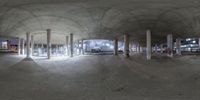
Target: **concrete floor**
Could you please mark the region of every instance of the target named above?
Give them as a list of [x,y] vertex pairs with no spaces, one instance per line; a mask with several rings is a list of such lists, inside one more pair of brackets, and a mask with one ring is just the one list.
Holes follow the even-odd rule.
[[170,59],[165,57],[154,57],[154,59],[150,61],[146,61],[145,58],[140,55],[133,56],[129,59],[125,59],[122,55],[118,56],[106,55],[79,56],[73,58],[57,59],[50,60],[35,58],[32,60],[23,59],[23,56],[11,55],[0,55],[0,100],[199,100],[200,98],[200,66],[199,56],[189,56],[175,57],[174,59]]

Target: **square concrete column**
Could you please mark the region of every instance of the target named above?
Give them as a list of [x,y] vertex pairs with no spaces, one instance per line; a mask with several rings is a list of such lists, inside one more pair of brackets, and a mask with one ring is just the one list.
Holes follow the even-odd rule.
[[65,43],[66,48],[66,52],[69,57],[69,36],[66,36],[66,45]]
[[118,39],[115,39],[114,42],[114,55],[118,55]]
[[84,40],[82,38],[81,43],[81,52],[83,56],[84,54],[84,46],[83,48],[84,44]]
[[182,39],[178,38],[176,40],[176,54],[181,55],[181,40]]
[[146,43],[147,41],[146,46],[147,44],[146,50],[146,54],[147,60],[150,60],[151,58],[152,49],[151,44],[151,31],[149,30],[147,30],[146,35]]
[[26,40],[22,39],[22,45],[21,52],[23,56],[25,53],[25,41]]
[[27,53],[26,57],[29,58],[30,58],[30,32],[27,32],[26,35],[26,46],[27,52],[25,53]]
[[169,57],[173,57],[173,38],[172,34],[168,34],[167,37],[167,54]]
[[70,36],[70,57],[73,57],[74,46],[73,43],[73,33],[71,33]]
[[22,54],[21,53],[21,40],[22,39],[18,38],[18,55]]
[[31,53],[32,57],[34,53],[34,37],[35,36],[31,35]]
[[51,57],[51,29],[47,29],[47,58],[50,59]]
[[128,34],[124,34],[124,44],[125,42],[124,47],[124,54],[127,59],[129,56],[129,35]]

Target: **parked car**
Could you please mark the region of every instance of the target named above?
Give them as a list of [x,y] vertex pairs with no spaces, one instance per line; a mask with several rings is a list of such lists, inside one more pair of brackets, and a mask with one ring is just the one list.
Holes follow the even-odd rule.
[[92,54],[93,53],[97,53],[101,52],[101,48],[99,47],[95,47],[91,49]]

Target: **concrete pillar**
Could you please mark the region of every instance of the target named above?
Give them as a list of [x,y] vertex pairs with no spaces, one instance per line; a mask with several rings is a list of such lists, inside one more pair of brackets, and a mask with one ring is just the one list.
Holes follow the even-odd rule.
[[27,52],[25,53],[27,53],[26,57],[29,58],[30,58],[30,32],[27,32],[26,35],[26,46]]
[[158,44],[155,44],[155,53],[158,53]]
[[150,60],[151,58],[152,49],[151,46],[151,31],[149,30],[147,30],[146,35],[146,43],[147,41],[146,46],[147,44],[146,50],[146,54],[147,60]]
[[176,40],[176,54],[181,55],[181,40],[182,39],[178,38]]
[[82,53],[82,46],[81,48],[82,44],[81,46],[82,42],[81,44],[82,40],[78,40],[78,42],[79,54],[80,56]]
[[135,41],[134,44],[134,52],[136,52],[137,54],[138,50],[137,43]]
[[83,48],[84,44],[84,40],[82,38],[81,43],[81,52],[83,56],[84,54],[84,46]]
[[173,57],[173,38],[172,34],[168,34],[167,37],[167,54],[169,57]]
[[140,53],[140,45],[141,44],[137,43],[137,47],[138,51],[137,49],[138,53]]
[[44,52],[44,44],[42,42],[41,47],[41,53],[43,56]]
[[56,57],[58,54],[59,48],[59,44],[56,44]]
[[140,53],[143,53],[143,48],[144,47],[140,46]]
[[66,52],[69,57],[69,36],[66,36],[66,45],[65,43],[66,48]]
[[37,56],[39,56],[40,55],[39,44],[38,42],[36,46],[37,50]]
[[47,58],[50,59],[51,57],[51,29],[47,29]]
[[32,57],[34,53],[34,37],[35,36],[31,35],[31,53]]
[[114,55],[118,55],[118,39],[115,39],[114,42]]
[[133,41],[131,41],[130,44],[130,54],[133,54]]
[[18,55],[22,54],[20,53],[21,51],[21,40],[22,39],[18,38]]
[[42,48],[44,48],[44,44],[42,42],[41,47]]
[[162,47],[165,45],[161,44],[160,45],[160,53],[163,53],[164,48]]
[[70,36],[70,56],[73,57],[74,46],[73,43],[73,33],[71,33]]
[[198,41],[199,47],[200,50],[200,37],[199,39],[199,43]]
[[22,45],[21,52],[23,56],[25,53],[25,41],[26,40],[22,39]]
[[124,54],[127,59],[129,56],[129,35],[128,34],[124,34],[124,44],[125,42],[124,47]]

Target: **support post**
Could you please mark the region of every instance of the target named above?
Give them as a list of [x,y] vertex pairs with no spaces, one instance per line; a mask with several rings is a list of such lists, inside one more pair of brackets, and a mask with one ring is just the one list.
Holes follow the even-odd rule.
[[21,51],[21,40],[22,39],[18,38],[18,55],[22,54],[20,53]]
[[158,53],[158,44],[155,44],[155,53]]
[[167,37],[167,54],[169,57],[173,57],[173,38],[172,34],[168,34]]
[[151,46],[151,31],[149,30],[147,30],[146,35],[146,43],[147,41],[146,46],[147,44],[146,50],[146,54],[147,60],[150,60],[151,58],[152,49]]
[[51,57],[51,29],[47,29],[47,58],[50,59]]
[[140,52],[140,43],[138,41],[137,45],[137,49],[139,50],[137,50],[139,54]]
[[118,39],[115,39],[114,42],[114,55],[118,55]]
[[163,48],[164,50],[163,46],[165,45],[161,44],[160,45],[160,53],[163,53]]
[[34,53],[34,37],[35,36],[31,35],[31,53],[32,57]]
[[25,55],[25,41],[26,40],[22,39],[22,51],[21,49],[22,55]]
[[181,55],[181,40],[182,39],[178,38],[176,40],[176,53],[177,55]]
[[69,36],[66,36],[66,45],[65,43],[66,49],[66,53],[69,57]]
[[73,33],[71,33],[70,36],[70,57],[73,57],[74,46],[73,45]]
[[26,54],[27,52],[26,58],[30,58],[30,32],[27,32],[26,35],[26,47],[27,51]]
[[127,59],[129,56],[129,35],[128,34],[124,34],[124,44],[125,42],[124,47],[124,54]]
[[199,48],[199,52],[200,50],[200,38],[197,40],[199,40],[198,42]]
[[80,56],[82,53],[82,46],[81,48],[82,44],[81,46],[82,43],[81,42],[83,41],[79,40],[78,41],[79,54]]
[[84,46],[83,48],[84,44],[84,40],[82,38],[81,43],[81,52],[83,56],[84,54]]

